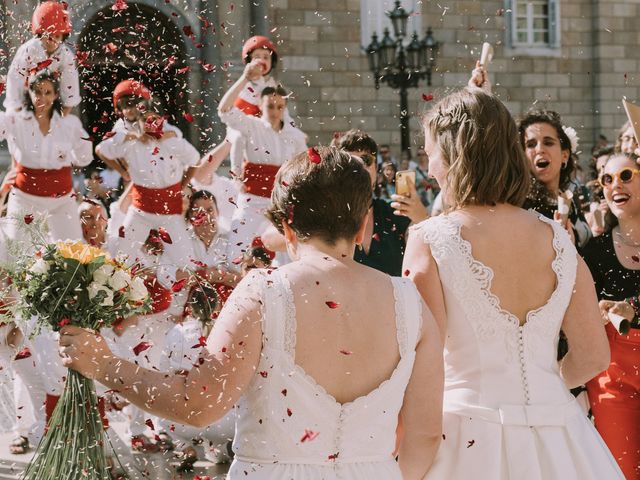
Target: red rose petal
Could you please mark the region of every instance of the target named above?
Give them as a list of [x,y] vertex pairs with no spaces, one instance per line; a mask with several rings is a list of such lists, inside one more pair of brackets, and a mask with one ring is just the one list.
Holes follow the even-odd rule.
[[31,224],[34,219],[33,215],[32,214],[28,214],[24,216],[24,220],[25,224]]
[[71,319],[67,318],[63,318],[65,319],[60,320],[58,324],[60,328],[64,327],[66,325],[71,323]]
[[142,341],[137,345],[133,347],[133,351],[136,356],[137,356],[142,352],[148,349],[152,346],[152,344],[148,342]]
[[404,272],[405,277],[406,276],[409,276],[410,272],[409,268],[408,270],[407,268]]
[[112,10],[115,11],[122,11],[127,9],[128,7],[126,0],[116,0],[114,4],[112,6]]
[[307,150],[307,154],[308,156],[310,161],[315,164],[320,164],[322,160],[322,159],[317,150],[313,147],[312,147]]
[[151,430],[155,430],[155,428],[152,420],[151,419],[147,419],[146,418],[145,423]]
[[32,355],[28,347],[25,347],[17,353],[14,358],[15,360],[19,360],[28,358]]
[[188,280],[187,278],[183,278],[183,279],[177,281],[173,283],[171,287],[171,291],[174,293],[180,292],[184,287],[186,284]]
[[346,350],[340,350],[339,352],[344,355],[351,355],[353,352]]
[[192,114],[188,113],[189,112],[184,112],[183,114],[183,118],[188,122],[190,123],[194,121]]
[[267,378],[268,376],[268,372],[266,371],[260,371],[259,373],[263,378]]
[[306,441],[311,441],[315,439],[319,434],[319,432],[315,432],[311,430],[305,429],[304,433],[300,440],[301,443],[304,443]]
[[203,347],[207,345],[207,337],[203,336],[200,336],[199,339],[199,343],[191,347],[194,348],[199,348]]
[[639,263],[640,263],[640,257],[636,255],[632,255],[631,258],[634,262]]
[[434,98],[435,97],[431,94],[422,94],[422,100],[425,101],[432,101]]
[[291,409],[287,408],[287,414],[290,418],[291,417],[293,413],[292,413]]
[[287,389],[283,389],[281,392],[282,395],[285,396],[287,395]]
[[159,227],[158,231],[158,235],[159,235],[162,241],[168,244],[172,244],[173,243],[171,238],[169,234],[163,227]]
[[120,238],[125,238],[125,228],[124,226],[120,226],[118,232],[119,239]]
[[153,149],[152,155],[157,155],[160,151],[159,147],[157,146]]
[[380,237],[378,233],[374,233],[372,236],[372,240],[379,241],[380,241]]
[[335,309],[339,307],[339,303],[331,301],[326,301],[325,304],[331,309]]

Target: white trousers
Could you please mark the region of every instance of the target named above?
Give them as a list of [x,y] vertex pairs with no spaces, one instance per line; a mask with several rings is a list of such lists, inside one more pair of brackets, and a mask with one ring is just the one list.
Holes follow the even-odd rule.
[[26,239],[25,233],[21,226],[25,215],[32,215],[36,218],[44,218],[49,232],[48,241],[71,240],[82,240],[83,236],[78,211],[78,205],[71,193],[61,197],[42,197],[29,194],[13,187],[9,195],[7,210],[7,217],[15,219],[7,223],[7,237],[15,240]]

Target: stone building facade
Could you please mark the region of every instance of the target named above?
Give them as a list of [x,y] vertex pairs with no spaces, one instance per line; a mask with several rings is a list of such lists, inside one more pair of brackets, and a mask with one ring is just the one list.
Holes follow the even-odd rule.
[[[368,131],[381,143],[388,143],[399,154],[399,94],[385,85],[376,90],[362,46],[368,42],[361,34],[361,24],[381,15],[382,0],[217,0],[130,0],[126,11],[113,11],[113,0],[68,0],[74,31],[69,40],[80,52],[84,99],[79,112],[88,131],[98,137],[113,121],[110,91],[118,80],[132,75],[146,80],[161,96],[174,120],[203,152],[225,134],[215,114],[216,105],[230,82],[239,76],[242,67],[239,53],[244,40],[254,34],[267,34],[277,42],[281,61],[277,68],[279,80],[293,92],[290,110],[312,143],[328,143],[335,132],[358,126]],[[490,69],[494,89],[516,117],[534,105],[560,111],[566,124],[577,129],[585,153],[601,132],[611,140],[625,119],[620,98],[640,99],[638,78],[640,34],[634,26],[640,6],[638,1],[592,0],[486,0],[414,1],[423,31],[430,26],[440,46],[432,85],[410,90],[409,103],[413,146],[422,143],[417,115],[430,105],[421,99],[423,93],[433,94],[435,99],[466,83],[484,40],[495,45],[495,57]],[[28,24],[37,1],[3,2],[0,20],[1,73],[5,72],[16,47],[30,36]],[[526,45],[527,33],[534,44]]]

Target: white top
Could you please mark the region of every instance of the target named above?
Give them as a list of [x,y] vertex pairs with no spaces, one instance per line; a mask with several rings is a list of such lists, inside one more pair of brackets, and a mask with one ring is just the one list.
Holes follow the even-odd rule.
[[[204,264],[210,268],[228,268],[228,263],[226,254],[228,247],[228,239],[222,234],[218,233],[209,248],[196,236],[194,231],[190,229],[190,235],[192,242],[192,259],[196,262]],[[194,262],[189,268],[196,270],[203,267]]]
[[92,143],[77,116],[70,114],[62,117],[55,111],[52,117],[49,132],[46,136],[41,133],[38,122],[31,112],[24,110],[19,112],[0,112],[0,140],[7,140],[9,150],[13,158],[25,167],[36,169],[58,169],[69,166],[86,166],[93,160]]
[[101,142],[95,149],[106,158],[114,160],[120,158],[125,159],[129,166],[128,170],[133,183],[142,187],[159,189],[169,187],[181,181],[186,168],[196,165],[200,159],[200,154],[190,143],[183,138],[172,138],[161,140],[152,140],[146,143],[135,140],[125,141],[125,132],[119,132],[114,136]]
[[6,98],[3,105],[7,111],[14,111],[23,107],[24,97],[30,70],[36,68],[39,63],[51,59],[52,63],[46,67],[48,71],[60,72],[60,99],[64,107],[73,107],[78,105],[81,100],[79,84],[79,77],[74,54],[64,43],[49,57],[43,47],[40,38],[34,37],[23,44],[19,47],[12,61],[7,74],[6,83]]
[[[392,454],[395,445],[398,416],[415,359],[415,347],[420,335],[422,301],[414,285],[408,279],[388,277],[395,296],[396,323],[400,360],[390,377],[368,394],[346,404],[339,403],[297,365],[295,359],[296,327],[296,312],[293,294],[284,274],[278,270],[269,272],[254,270],[248,276],[250,281],[261,283],[264,309],[262,317],[263,345],[259,365],[251,383],[237,404],[238,415],[233,448],[236,455],[229,472],[229,479],[288,479],[335,480],[339,479],[366,480],[376,479],[401,480],[401,472]],[[320,434],[312,440],[302,440],[306,429]]]
[[227,126],[236,130],[244,137],[244,154],[241,159],[246,158],[249,162],[259,164],[281,165],[296,154],[306,150],[306,140],[303,132],[290,124],[285,123],[281,131],[276,132],[267,120],[244,114],[239,108],[234,107],[226,113],[218,112],[221,119]]
[[499,299],[491,291],[493,270],[472,257],[472,245],[461,236],[461,223],[450,215],[441,215],[422,222],[411,231],[425,239],[437,264],[444,295],[447,318],[445,350],[444,433],[438,455],[426,478],[430,480],[478,478],[478,471],[486,479],[567,480],[623,479],[613,458],[595,429],[583,413],[561,377],[557,357],[559,332],[573,293],[578,263],[576,250],[567,233],[560,224],[539,215],[540,221],[552,228],[555,257],[551,265],[557,279],[555,290],[544,305],[528,313],[523,327],[515,315],[501,308]]

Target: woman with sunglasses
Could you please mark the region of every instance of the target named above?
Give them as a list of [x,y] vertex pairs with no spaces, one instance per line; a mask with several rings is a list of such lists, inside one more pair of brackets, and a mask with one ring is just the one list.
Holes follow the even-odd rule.
[[[633,156],[618,153],[610,158],[601,172],[599,180],[602,186],[605,200],[610,210],[612,228],[589,242],[582,252],[594,278],[602,312],[605,318],[611,306],[628,298],[637,296],[640,290],[640,171]],[[640,326],[637,315],[627,336],[619,334],[611,323],[607,323],[606,328],[611,351],[611,363],[608,369],[587,383],[588,394],[596,427],[617,460],[627,479],[640,480],[640,377],[638,369],[640,362]]]

